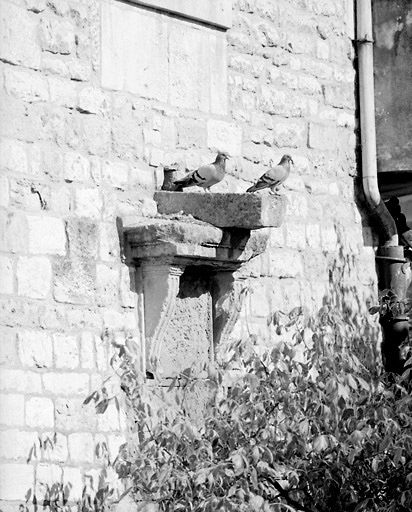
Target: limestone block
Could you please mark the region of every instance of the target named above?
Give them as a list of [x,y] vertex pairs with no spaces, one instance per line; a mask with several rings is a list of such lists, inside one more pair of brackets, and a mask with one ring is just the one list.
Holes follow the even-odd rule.
[[75,463],[84,462],[91,464],[94,462],[94,449],[95,449],[93,436],[89,433],[76,433],[68,435],[68,440],[69,452],[71,461]]
[[83,143],[86,149],[90,154],[102,156],[108,153],[108,149],[110,148],[111,136],[111,127],[110,122],[106,119],[94,116],[82,116],[81,123],[82,127],[81,134]]
[[75,213],[80,217],[86,217],[92,219],[100,219],[103,205],[101,194],[99,190],[95,188],[89,188],[87,189],[76,189],[75,194]]
[[16,394],[0,394],[0,424],[11,426],[20,426],[24,424],[24,395]]
[[306,238],[308,246],[309,247],[315,249],[319,249],[321,246],[321,228],[319,224],[307,224],[306,227]]
[[[78,94],[77,89],[77,83],[71,80],[61,78],[52,76],[53,77],[48,77],[48,82],[50,94],[50,101],[53,103],[63,107],[71,108],[75,108],[77,104],[77,98]],[[65,73],[60,73],[63,75]]]
[[31,427],[38,428],[54,428],[54,405],[52,400],[48,398],[44,397],[31,397],[26,402],[26,424]]
[[321,233],[322,249],[328,252],[335,252],[339,249],[338,238],[335,228],[332,226],[322,226]]
[[68,457],[68,448],[67,437],[61,433],[55,432],[45,432],[41,434],[41,438],[43,446],[43,457],[45,460],[57,462],[65,462]]
[[93,432],[95,431],[97,422],[95,410],[93,405],[83,406],[84,397],[65,397],[65,398],[56,398],[56,429],[62,432],[75,431],[79,432],[84,431]]
[[16,346],[16,334],[13,329],[5,327],[0,327],[0,334],[2,341],[0,344],[0,364],[2,365],[11,367],[19,365]]
[[49,207],[50,211],[58,215],[64,216],[68,216],[71,212],[71,190],[67,188],[62,188],[54,188],[50,190]]
[[111,402],[106,410],[103,414],[99,414],[97,418],[97,427],[98,431],[103,432],[114,432],[119,431],[119,411],[118,413],[115,403]]
[[49,334],[43,331],[19,331],[17,336],[18,344],[18,351],[22,366],[42,368],[50,368],[53,363],[53,357],[52,342]]
[[347,83],[335,84],[323,85],[323,91],[326,104],[339,108],[349,108],[354,109],[355,104],[354,91],[353,85]]
[[301,223],[292,222],[288,222],[285,227],[286,235],[286,239],[287,247],[294,249],[303,250],[306,248],[306,234],[305,225]]
[[330,53],[330,49],[328,41],[324,40],[319,40],[321,41],[317,41],[316,48],[316,55],[318,59],[323,60],[328,60],[329,58]]
[[28,102],[44,101],[48,101],[49,97],[48,84],[46,79],[37,73],[31,72],[25,70],[10,68],[5,68],[5,88],[7,93]]
[[1,170],[18,173],[28,174],[28,160],[26,152],[26,145],[20,141],[8,139],[2,139],[0,143],[0,154]]
[[8,2],[2,2],[0,14],[0,59],[10,63],[36,69],[40,67],[41,53],[40,48],[37,42],[37,20],[23,9]]
[[87,62],[83,62],[77,59],[72,59],[67,64],[67,68],[69,76],[72,80],[79,81],[87,81],[91,79],[92,72],[91,65]]
[[300,253],[296,251],[287,249],[274,249],[269,253],[268,262],[268,269],[267,271],[268,275],[281,278],[295,278],[303,275],[303,266],[302,257]]
[[118,3],[113,4],[102,4],[102,31],[105,35],[101,40],[102,70],[102,86],[107,89],[122,90],[148,98],[166,102],[168,98],[168,57],[167,24],[161,16],[153,16],[130,5]]
[[10,327],[16,327],[20,326],[27,327],[34,327],[38,326],[39,318],[38,303],[33,301],[15,299],[8,296],[0,297],[0,316],[2,319],[4,325]]
[[107,113],[109,109],[109,102],[108,98],[104,92],[100,89],[96,87],[86,86],[79,92],[78,103],[78,108],[80,112],[85,113],[95,114],[99,114],[103,115]]
[[40,447],[38,441],[38,434],[35,432],[26,432],[15,429],[0,430],[0,454],[1,458],[10,459],[22,459],[27,460],[29,455],[36,449],[37,455],[40,455]]
[[99,251],[100,259],[106,262],[117,261],[119,257],[120,251],[118,233],[115,224],[111,223],[102,223],[99,227]]
[[38,464],[36,468],[35,487],[35,494],[37,499],[44,500],[48,498],[50,489],[57,488],[55,487],[61,485],[62,481],[62,469],[59,465],[55,464],[46,463],[42,463]]
[[136,328],[136,322],[135,313],[126,311],[121,312],[113,309],[106,309],[103,314],[103,321],[106,328],[115,330],[119,331],[124,330],[132,330]]
[[285,206],[285,198],[280,196],[271,196],[259,194],[208,193],[200,194],[185,192],[170,192],[160,191],[155,193],[155,199],[158,205],[158,212],[164,214],[175,214],[181,212],[218,227],[234,227],[244,229],[256,229],[266,227],[279,227],[283,221]]
[[211,120],[210,119],[207,124],[207,143],[209,148],[217,150],[224,150],[228,152],[231,157],[241,155],[242,131],[240,126],[234,123],[229,123],[225,121]]
[[112,123],[112,144],[113,154],[117,157],[123,160],[132,160],[141,159],[143,154],[143,134],[142,130],[134,120],[123,120]]
[[43,299],[48,296],[51,286],[52,268],[50,260],[46,257],[40,257],[19,257],[17,265],[17,288],[18,294],[27,297],[37,299]]
[[70,257],[72,259],[83,260],[87,262],[88,260],[97,258],[98,250],[98,226],[94,221],[84,218],[80,219],[70,219],[67,223],[67,230],[69,243]]
[[53,18],[42,18],[40,28],[40,40],[42,49],[51,52],[51,53],[67,55],[73,53],[75,46],[75,36],[73,26],[70,22],[63,20],[63,21]]
[[89,304],[94,292],[95,270],[95,265],[94,261],[87,261],[76,259],[71,260],[67,259],[56,263],[54,267],[54,282],[53,293],[54,297],[57,302],[63,302],[73,304]]
[[73,396],[80,395],[86,397],[89,391],[89,375],[85,373],[45,373],[42,377],[44,388],[47,393],[49,393],[61,396]]
[[67,308],[67,325],[70,330],[78,330],[93,329],[97,331],[102,331],[102,320],[97,308],[89,305],[89,307],[85,307],[79,306],[77,307]]
[[135,281],[136,277],[136,272],[134,267],[122,266],[121,270],[120,291],[121,305],[125,308],[135,308],[137,300],[136,293],[136,285]]
[[66,255],[66,240],[65,225],[62,219],[52,217],[27,215],[29,246],[29,252],[32,254],[47,254]]
[[123,190],[126,188],[128,181],[128,168],[127,164],[120,162],[104,161],[102,169],[102,177],[105,183],[110,185],[118,189]]
[[81,367],[84,369],[93,369],[95,366],[95,338],[92,332],[82,332],[80,342],[80,355]]
[[209,41],[212,36],[209,37],[208,32],[204,32],[196,29],[189,25],[182,24],[170,33],[169,37],[170,51],[169,59],[170,85],[170,98],[171,104],[179,108],[199,110],[207,113],[210,109],[210,60]]
[[0,293],[5,294],[9,294],[13,293],[13,282],[14,278],[13,271],[13,260],[6,256],[0,255]]
[[37,373],[24,370],[14,370],[5,368],[0,371],[0,389],[3,391],[15,391],[27,394],[35,393],[40,394],[41,392],[41,376]]
[[309,127],[308,146],[309,148],[325,150],[335,148],[337,144],[337,132],[334,126],[335,125],[327,124],[311,123],[313,122],[309,123]]
[[63,481],[70,483],[70,488],[68,485],[65,490],[65,496],[67,500],[73,501],[82,499],[83,489],[83,483],[82,470],[77,467],[63,467]]
[[116,267],[111,267],[105,264],[98,263],[96,267],[96,301],[99,306],[107,306],[112,304],[117,301],[119,292],[118,290],[119,286],[119,269]]
[[305,135],[306,129],[305,125],[302,121],[301,123],[278,123],[274,124],[273,129],[273,139],[275,144],[279,147],[290,147],[295,148],[303,145],[305,141]]
[[27,491],[33,487],[34,477],[34,466],[24,463],[20,464],[12,463],[2,463],[0,466],[0,500],[18,500],[25,501],[27,495]]
[[9,181],[5,175],[1,175],[0,178],[0,207],[6,209],[9,207],[10,201]]
[[71,335],[60,333],[56,333],[52,335],[53,339],[53,346],[54,350],[55,364],[57,368],[68,368],[73,369],[79,367],[79,350],[76,337],[75,335]]
[[287,113],[286,107],[287,103],[287,93],[284,91],[264,86],[262,86],[261,96],[260,101],[260,107],[263,111],[273,115],[286,115]]

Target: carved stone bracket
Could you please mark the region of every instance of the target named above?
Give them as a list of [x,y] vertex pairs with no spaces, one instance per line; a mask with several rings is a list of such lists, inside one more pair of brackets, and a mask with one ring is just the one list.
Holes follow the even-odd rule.
[[[213,312],[213,344],[221,343],[229,339],[241,310],[245,293],[245,282],[240,279],[234,279],[233,273],[244,263],[265,251],[269,236],[268,230],[259,228],[279,226],[283,218],[285,207],[284,198],[271,198],[248,194],[204,194],[159,192],[155,196],[164,215],[150,219],[146,218],[122,219],[127,260],[138,267],[141,312],[140,317],[142,323],[140,331],[144,333],[145,369],[152,372],[158,371],[166,332],[171,333],[169,329],[180,291],[181,277],[187,269],[192,269],[188,275],[197,276],[193,269],[198,269],[198,276],[208,276],[209,290]],[[188,298],[182,291],[182,301],[192,301],[190,294],[195,294],[196,290],[190,288]],[[195,336],[188,326],[189,333],[184,334],[182,344]],[[176,350],[184,350],[176,336],[173,340]],[[193,304],[197,300],[195,308],[203,307],[201,298],[193,298]],[[204,357],[204,350],[198,347],[200,357]],[[200,294],[206,293],[202,283]],[[184,302],[179,302],[179,308],[185,307]],[[181,320],[174,318],[174,325]]]

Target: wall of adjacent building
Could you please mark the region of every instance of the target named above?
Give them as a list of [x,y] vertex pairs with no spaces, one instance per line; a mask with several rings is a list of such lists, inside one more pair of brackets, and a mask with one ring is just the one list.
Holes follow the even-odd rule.
[[283,192],[289,198],[286,219],[282,227],[270,230],[270,248],[240,271],[249,288],[234,335],[256,334],[265,339],[272,337],[271,314],[278,309],[286,311],[303,304],[315,310],[325,302],[342,301],[349,317],[358,317],[376,283],[372,235],[353,181],[357,174],[356,151],[355,81],[352,2],[345,0],[233,0],[233,24],[228,31],[115,0],[0,0],[0,193],[1,222],[0,273],[1,277],[0,408],[0,499],[5,512],[35,495],[39,502],[47,496],[47,487],[57,482],[71,483],[66,492],[70,501],[80,500],[84,486],[96,489],[103,456],[96,446],[106,446],[112,459],[121,441],[122,417],[113,404],[105,415],[96,417],[93,407],[81,404],[108,374],[109,337],[139,336],[133,274],[122,259],[117,220],[126,216],[149,217],[157,213],[152,193],[162,185],[161,166],[179,162],[192,169],[213,159],[218,148],[231,152],[227,178],[214,190],[242,192],[285,153],[291,154],[296,164]]

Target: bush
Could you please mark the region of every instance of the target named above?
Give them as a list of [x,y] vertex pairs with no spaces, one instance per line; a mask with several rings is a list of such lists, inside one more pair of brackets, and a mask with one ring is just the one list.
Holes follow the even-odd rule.
[[[301,309],[295,309],[289,315],[275,314],[272,319],[277,326],[280,341],[263,350],[253,338],[221,348],[219,368],[211,365],[207,379],[194,378],[189,370],[173,381],[167,390],[144,379],[138,370],[132,344],[126,343],[112,361],[120,380],[128,412],[130,428],[129,440],[122,448],[115,465],[119,475],[128,485],[128,490],[136,501],[150,502],[162,511],[294,511],[315,512],[412,511],[412,398],[408,392],[409,369],[401,377],[382,374],[378,363],[376,345],[342,320],[341,316],[325,307],[315,320],[306,319]],[[185,398],[205,387],[209,397],[200,418],[187,410]],[[97,407],[102,410],[102,394],[93,394]]]

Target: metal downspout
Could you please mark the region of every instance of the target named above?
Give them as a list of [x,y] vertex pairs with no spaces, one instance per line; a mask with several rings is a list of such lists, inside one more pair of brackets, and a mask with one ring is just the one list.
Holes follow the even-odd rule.
[[380,229],[381,243],[384,247],[393,246],[398,246],[399,240],[395,222],[386,207],[382,199],[378,188],[377,171],[376,142],[374,89],[373,46],[372,13],[371,0],[357,0],[357,28],[358,62],[359,90],[361,137],[362,171],[363,188],[367,205],[373,218],[377,221]]

